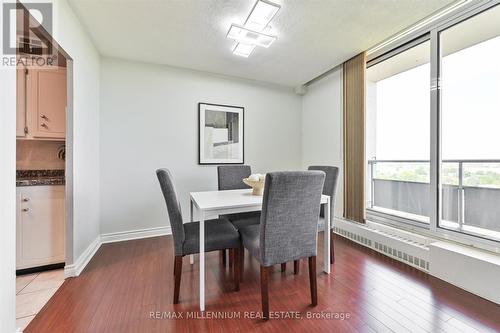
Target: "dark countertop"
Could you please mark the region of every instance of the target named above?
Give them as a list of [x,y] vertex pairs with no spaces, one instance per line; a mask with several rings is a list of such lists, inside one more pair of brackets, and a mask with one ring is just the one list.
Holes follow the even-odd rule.
[[63,185],[65,184],[65,174],[64,170],[16,170],[16,186],[20,187],[24,186]]

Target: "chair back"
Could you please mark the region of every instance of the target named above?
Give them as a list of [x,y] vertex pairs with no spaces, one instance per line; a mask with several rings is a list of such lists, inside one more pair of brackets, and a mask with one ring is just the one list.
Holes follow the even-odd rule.
[[250,187],[243,183],[242,179],[251,176],[251,167],[247,165],[227,165],[223,166],[217,166],[218,178],[218,190],[227,190],[246,189]]
[[181,208],[170,171],[167,169],[164,168],[156,170],[156,172],[166,204],[173,236],[174,241],[175,255],[182,255],[182,248],[185,238]]
[[260,261],[265,266],[273,265],[316,255],[317,249],[317,227],[322,191],[325,177],[325,173],[321,171],[290,171],[288,172],[273,172],[266,175],[261,217],[260,232]]
[[[323,190],[323,194],[330,196],[330,212],[331,216],[333,216],[335,200],[337,187],[338,183],[339,173],[339,168],[334,166],[309,166],[308,170],[317,170],[325,172],[326,175]],[[321,206],[320,211],[320,216],[324,218],[324,208],[325,207]]]

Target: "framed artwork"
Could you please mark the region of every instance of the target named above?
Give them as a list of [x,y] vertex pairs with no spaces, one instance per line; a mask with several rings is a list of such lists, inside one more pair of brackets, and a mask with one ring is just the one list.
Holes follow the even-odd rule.
[[244,107],[204,103],[198,103],[199,119],[199,164],[244,164]]

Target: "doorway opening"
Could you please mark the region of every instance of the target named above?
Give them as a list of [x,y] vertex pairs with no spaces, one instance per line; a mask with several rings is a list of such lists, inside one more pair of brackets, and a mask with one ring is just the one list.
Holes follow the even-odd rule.
[[64,267],[73,263],[73,242],[72,181],[73,177],[72,164],[72,123],[73,119],[72,59],[22,4],[18,3],[16,14],[16,141],[16,325],[19,331],[23,330],[65,281]]

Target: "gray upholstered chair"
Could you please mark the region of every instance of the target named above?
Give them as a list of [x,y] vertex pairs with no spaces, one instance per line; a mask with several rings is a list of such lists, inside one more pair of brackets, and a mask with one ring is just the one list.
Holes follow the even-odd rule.
[[[339,175],[339,168],[334,166],[309,166],[308,170],[317,170],[325,172],[326,175],[323,190],[323,194],[330,196],[330,216],[332,217],[334,213],[334,208]],[[330,261],[332,265],[334,262],[334,252],[333,229],[333,225],[331,226],[330,245]],[[320,220],[324,218],[324,208],[322,204],[320,211]]]
[[311,295],[312,304],[317,306],[316,269],[317,239],[318,217],[320,213],[320,205],[325,173],[320,171],[299,171],[295,172],[273,172],[266,175],[260,224],[247,226],[239,229],[243,245],[260,263],[262,303],[263,317],[269,319],[268,277],[271,266],[307,257],[309,261],[309,268]]
[[241,181],[242,179],[247,177],[251,175],[251,167],[247,165],[225,165],[217,167],[218,177],[218,186],[219,190],[229,190],[246,189],[251,188]]
[[[307,170],[316,170],[325,172],[325,180],[323,188],[323,194],[330,196],[330,212],[331,216],[333,216],[335,200],[339,174],[339,168],[332,166],[309,166]],[[330,242],[330,261],[332,265],[334,262],[334,252],[333,229],[333,225],[331,229]],[[299,274],[299,262],[297,259],[294,263],[294,274]],[[324,207],[325,206],[321,205],[320,210],[320,216],[319,221],[324,220]],[[281,270],[284,271],[286,270],[286,263],[281,264]]]
[[[199,222],[183,223],[181,208],[173,182],[171,174],[168,169],[158,169],[156,172],[165,200],[169,217],[173,237],[175,254],[174,263],[174,274],[175,278],[173,304],[177,304],[179,299],[179,293],[182,270],[182,260],[184,256],[199,253]],[[205,221],[205,252],[227,249],[234,251],[234,256],[238,257],[241,245],[239,233],[230,222],[224,219],[215,219]],[[235,289],[239,291],[239,262],[234,265],[234,271]]]
[[[242,179],[251,176],[251,167],[247,165],[225,165],[223,166],[218,166],[217,170],[218,178],[218,190],[226,190],[249,189],[250,187],[243,183]],[[234,214],[222,215],[221,218],[226,218],[234,225],[236,229],[246,226],[260,223],[260,211],[254,212],[236,213]],[[226,251],[222,249],[221,254],[223,266],[226,264]],[[234,260],[231,254],[229,256],[229,262],[231,266]]]

